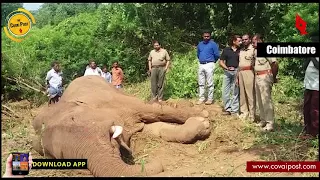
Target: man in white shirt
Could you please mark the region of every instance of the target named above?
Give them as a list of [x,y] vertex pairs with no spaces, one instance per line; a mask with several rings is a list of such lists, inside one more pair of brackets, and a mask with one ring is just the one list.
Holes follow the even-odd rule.
[[[307,58],[305,66],[306,68],[304,82],[304,86],[305,90],[304,95],[304,108],[303,112],[304,116],[305,133],[307,134],[306,138],[307,137],[311,135],[311,137],[316,137],[319,133],[319,57],[315,57],[317,58]],[[319,32],[316,32],[318,33],[312,35],[311,38],[313,42],[319,42]]]
[[51,104],[51,102],[55,103],[59,101],[59,100],[62,95],[62,81],[63,79],[62,74],[63,74],[60,68],[60,64],[56,61],[52,63],[52,68],[51,70],[47,72],[46,79],[47,91],[49,98],[49,104]]
[[85,70],[84,76],[93,75],[95,75],[102,76],[102,72],[100,68],[98,68],[94,60],[91,60],[90,63],[90,67]]

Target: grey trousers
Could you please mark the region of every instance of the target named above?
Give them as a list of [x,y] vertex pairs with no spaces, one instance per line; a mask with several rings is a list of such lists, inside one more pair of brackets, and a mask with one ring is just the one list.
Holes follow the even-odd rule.
[[164,87],[165,73],[166,75],[165,67],[152,67],[151,72],[151,85],[152,99],[164,100],[163,99],[163,93]]
[[240,86],[236,85],[237,77],[237,70],[238,72],[237,68],[235,71],[231,71],[227,70],[224,71],[224,77],[223,81],[222,96],[223,100],[224,108],[227,112],[235,113],[239,113],[239,105],[240,107],[239,100],[239,87]]

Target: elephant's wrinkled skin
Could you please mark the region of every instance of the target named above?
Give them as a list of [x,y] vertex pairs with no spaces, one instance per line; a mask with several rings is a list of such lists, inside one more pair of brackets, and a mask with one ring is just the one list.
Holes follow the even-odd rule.
[[[120,144],[129,150],[130,142],[130,137],[136,132],[144,129],[168,141],[184,143],[193,143],[194,141],[208,137],[210,133],[208,120],[199,116],[193,111],[181,110],[167,106],[158,106],[147,104],[137,98],[129,96],[120,91],[104,81],[100,76],[87,76],[75,79],[69,86],[64,93],[59,103],[43,109],[33,121],[33,126],[37,135],[33,142],[34,149],[40,153],[53,158],[81,158],[88,159],[88,167],[94,176],[134,176],[139,175],[150,176],[162,172],[163,168],[160,162],[153,162],[147,163],[144,167],[144,172],[141,172],[141,165],[131,165],[127,164],[121,159],[120,148]],[[112,138],[113,134],[119,126],[123,127],[123,132],[116,138]],[[179,123],[183,125],[172,125],[163,122]],[[117,133],[121,132],[121,128]]]

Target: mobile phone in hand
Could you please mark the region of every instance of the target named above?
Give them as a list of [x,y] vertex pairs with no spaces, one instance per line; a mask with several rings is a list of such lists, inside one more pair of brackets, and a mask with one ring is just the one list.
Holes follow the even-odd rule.
[[16,152],[12,153],[12,174],[15,175],[28,175],[29,173],[29,153],[25,153]]

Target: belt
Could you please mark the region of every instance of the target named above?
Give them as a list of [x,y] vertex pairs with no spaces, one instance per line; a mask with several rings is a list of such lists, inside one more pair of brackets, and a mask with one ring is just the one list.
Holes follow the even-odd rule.
[[257,75],[270,74],[273,72],[269,69],[270,70],[256,71],[255,74]]
[[202,62],[198,62],[201,64],[204,64],[213,63],[213,61],[206,61]]
[[252,66],[246,66],[242,67],[239,67],[240,71],[251,70],[253,70]]
[[153,65],[152,68],[154,68],[165,67],[165,65]]

